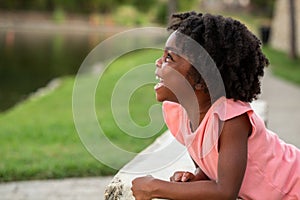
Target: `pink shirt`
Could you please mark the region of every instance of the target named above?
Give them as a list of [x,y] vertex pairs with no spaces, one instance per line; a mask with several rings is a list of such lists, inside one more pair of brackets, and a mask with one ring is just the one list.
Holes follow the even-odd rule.
[[219,132],[223,123],[219,123],[219,119],[223,121],[233,118],[242,114],[247,113],[252,125],[252,133],[248,140],[248,155],[247,166],[242,185],[238,196],[244,199],[261,199],[280,200],[284,199],[289,200],[300,200],[300,151],[295,146],[285,143],[275,134],[266,128],[262,119],[254,112],[249,103],[227,99],[223,96],[213,104],[205,116],[200,125],[194,133],[190,129],[190,123],[186,112],[180,104],[166,101],[163,104],[163,109],[165,121],[171,133],[175,136],[178,141],[187,147],[190,155],[206,175],[212,180],[218,180],[218,144]]

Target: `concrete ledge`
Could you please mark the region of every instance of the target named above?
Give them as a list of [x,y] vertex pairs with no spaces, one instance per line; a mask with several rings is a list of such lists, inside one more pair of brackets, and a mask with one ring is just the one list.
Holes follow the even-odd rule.
[[165,180],[169,180],[169,178],[173,173],[174,171],[181,170],[194,171],[194,165],[192,161],[189,157],[187,152],[185,148],[175,140],[169,131],[166,131],[152,144],[138,155],[118,172],[111,182],[107,187],[105,193],[105,200],[135,200],[131,193],[131,182],[134,178],[150,174],[155,177]]
[[[186,171],[194,171],[195,169],[193,161],[190,158],[184,146],[177,142],[175,138],[171,134],[168,130],[157,139],[156,141],[140,153],[131,161],[126,165],[118,172],[110,183],[107,187],[105,191],[105,200],[134,200],[131,191],[131,181],[137,177],[144,176],[150,174],[154,177],[159,178],[165,180],[169,180],[169,178],[174,172],[179,170]],[[261,116],[265,123],[267,122],[267,103],[261,100],[258,100],[250,104],[257,114]]]

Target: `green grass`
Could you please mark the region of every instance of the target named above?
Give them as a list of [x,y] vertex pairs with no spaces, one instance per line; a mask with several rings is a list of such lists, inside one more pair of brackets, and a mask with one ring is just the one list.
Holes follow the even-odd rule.
[[[16,106],[7,112],[0,114],[0,151],[1,155],[0,168],[0,182],[18,180],[40,179],[105,175],[115,174],[116,170],[102,164],[91,155],[87,151],[81,142],[75,128],[72,113],[72,94],[74,77],[64,77],[59,87],[48,94],[35,98],[30,98]],[[130,137],[122,132],[115,123],[110,108],[110,98],[112,89],[119,78],[131,68],[144,63],[153,63],[153,73],[154,73],[154,61],[162,52],[147,50],[149,51],[135,52],[121,58],[114,62],[105,73],[99,85],[103,86],[98,88],[96,96],[96,107],[98,119],[109,139],[115,144],[129,151],[136,152],[140,151],[153,142],[158,135],[145,139],[139,139]],[[153,89],[153,85],[147,85],[138,89],[132,96],[130,100],[130,112],[136,123],[143,125],[149,123],[148,110],[150,106],[156,103]],[[129,161],[119,158],[113,158],[122,165]],[[109,155],[110,152],[102,152]]]
[[276,50],[275,50],[267,46],[263,48],[263,52],[265,53],[268,58],[270,62],[270,67],[272,71],[273,74],[279,77],[287,80],[296,84],[300,85],[300,60],[299,58],[295,60],[291,59],[286,53]]

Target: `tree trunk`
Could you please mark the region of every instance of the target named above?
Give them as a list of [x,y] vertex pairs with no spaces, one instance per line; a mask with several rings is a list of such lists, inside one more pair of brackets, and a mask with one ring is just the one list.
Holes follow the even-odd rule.
[[292,59],[296,59],[297,57],[297,50],[296,43],[297,45],[296,30],[296,25],[295,14],[296,16],[295,9],[295,4],[294,0],[289,0],[290,18],[290,53],[289,51],[290,56]]
[[168,0],[168,13],[167,20],[168,22],[169,18],[172,14],[177,12],[178,2],[178,0]]

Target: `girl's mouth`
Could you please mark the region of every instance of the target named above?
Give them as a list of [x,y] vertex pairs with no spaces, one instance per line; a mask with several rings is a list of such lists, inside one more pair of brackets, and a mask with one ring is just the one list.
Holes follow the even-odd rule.
[[156,76],[156,80],[160,80],[159,81],[154,87],[155,90],[157,90],[163,86],[164,86],[163,81],[162,77],[161,79],[157,74]]

